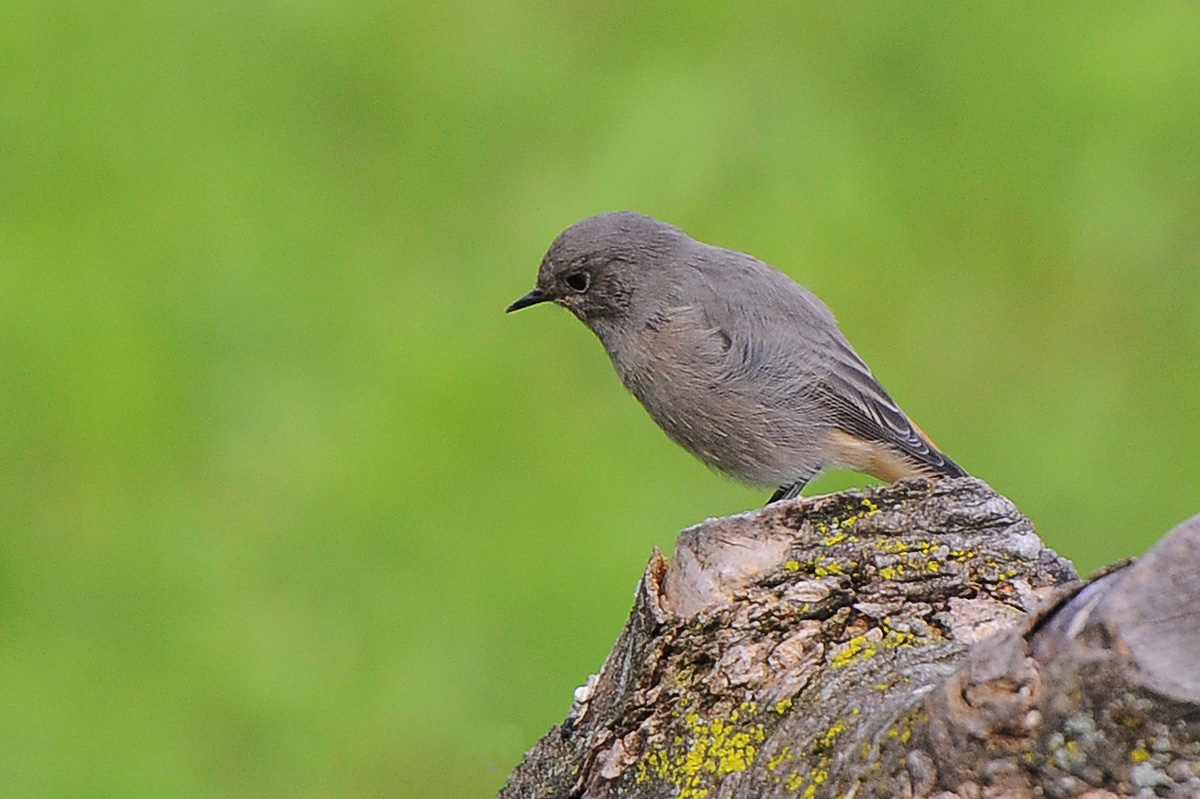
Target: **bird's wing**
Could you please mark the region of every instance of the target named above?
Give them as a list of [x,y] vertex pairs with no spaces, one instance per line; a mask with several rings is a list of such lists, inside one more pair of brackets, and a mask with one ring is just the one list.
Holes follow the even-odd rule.
[[[937,449],[906,416],[842,334],[831,311],[815,294],[763,261],[736,251],[720,250],[714,257],[710,246],[701,244],[709,257],[693,262],[706,278],[688,287],[694,296],[705,296],[705,314],[712,327],[726,331],[736,348],[741,347],[737,368],[755,372],[763,390],[791,403],[798,394],[813,402],[839,430],[871,442],[883,443],[931,472],[948,476],[965,476],[964,470]],[[798,374],[806,377],[804,386],[794,383]],[[786,361],[791,368],[777,369],[780,361]]]
[[833,422],[838,429],[864,439],[888,445],[935,473],[954,477],[965,476],[965,471],[936,448],[916,427],[872,374],[867,366],[844,338],[837,334],[828,342],[830,359],[827,372],[815,389],[822,402],[831,412]]

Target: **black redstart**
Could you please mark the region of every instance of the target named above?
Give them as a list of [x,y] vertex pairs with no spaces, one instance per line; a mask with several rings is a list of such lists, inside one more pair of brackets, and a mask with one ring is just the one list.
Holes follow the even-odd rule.
[[599,337],[622,381],[670,438],[714,468],[750,484],[780,486],[770,501],[795,497],[825,467],[846,467],[890,482],[910,475],[965,477],[965,471],[937,449],[891,398],[839,329],[831,311],[820,299],[779,270],[747,254],[698,242],[676,227],[634,212],[620,211],[591,216],[562,231],[542,260],[535,289],[508,306],[509,312],[548,300],[569,309]]

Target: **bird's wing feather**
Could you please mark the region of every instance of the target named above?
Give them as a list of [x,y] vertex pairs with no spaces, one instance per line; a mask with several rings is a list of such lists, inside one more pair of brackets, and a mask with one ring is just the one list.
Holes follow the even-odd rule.
[[942,453],[920,432],[883,387],[874,377],[867,366],[843,337],[835,336],[830,350],[832,357],[829,370],[817,390],[823,401],[832,410],[834,424],[843,431],[870,441],[877,441],[891,446],[916,462],[939,474],[964,477],[965,473],[957,464]]

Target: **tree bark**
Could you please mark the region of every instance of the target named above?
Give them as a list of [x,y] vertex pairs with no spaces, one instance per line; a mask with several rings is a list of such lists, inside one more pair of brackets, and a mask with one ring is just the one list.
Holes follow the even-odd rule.
[[498,795],[503,799],[546,797],[614,798],[854,797],[1019,798],[1200,797],[1200,516],[1178,527],[1138,563],[1121,565],[1083,585],[1070,564],[1044,545],[1015,505],[975,478],[911,480],[884,487],[779,503],[754,512],[704,522],[680,533],[672,564],[654,552],[637,591],[630,619],[600,671],[578,690],[569,715],[530,751]]

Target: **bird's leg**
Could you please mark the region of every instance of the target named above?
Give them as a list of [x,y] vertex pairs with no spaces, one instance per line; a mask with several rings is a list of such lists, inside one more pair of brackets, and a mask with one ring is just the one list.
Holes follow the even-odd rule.
[[795,482],[778,488],[771,497],[766,504],[769,505],[777,502],[796,498],[814,475],[810,474],[802,477]]

